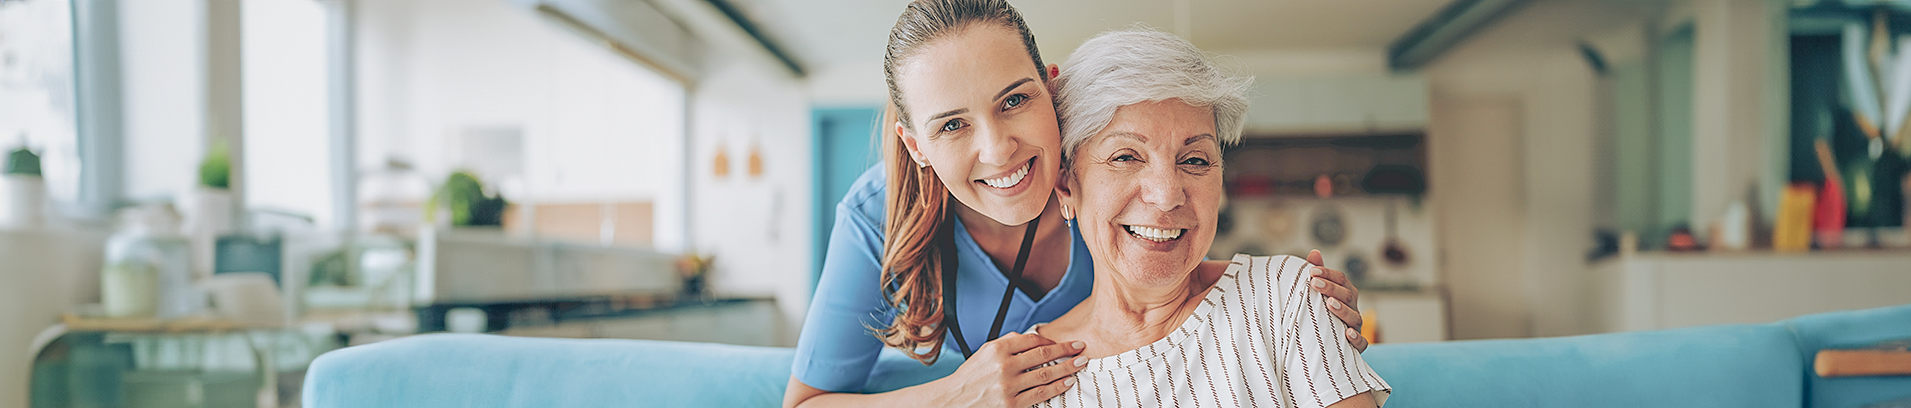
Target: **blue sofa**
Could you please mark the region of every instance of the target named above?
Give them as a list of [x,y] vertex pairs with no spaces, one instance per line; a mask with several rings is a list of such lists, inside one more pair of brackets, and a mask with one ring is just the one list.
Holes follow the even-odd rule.
[[[1672,330],[1551,338],[1471,341],[1372,346],[1363,356],[1395,388],[1388,407],[1534,406],[1638,407],[1642,406],[1851,407],[1911,398],[1911,377],[1818,378],[1810,369],[1817,349],[1862,347],[1889,340],[1911,338],[1911,305],[1806,316],[1770,324],[1713,326]],[[417,407],[768,407],[780,404],[792,359],[792,349],[636,340],[535,339],[482,335],[431,334],[338,350],[319,357],[308,370],[303,396],[305,408]],[[894,353],[882,356],[867,392],[892,390],[947,375],[960,363],[951,359],[927,368]]]

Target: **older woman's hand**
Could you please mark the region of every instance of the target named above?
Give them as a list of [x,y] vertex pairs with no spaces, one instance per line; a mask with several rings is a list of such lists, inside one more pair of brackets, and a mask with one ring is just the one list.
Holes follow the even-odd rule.
[[1344,334],[1350,344],[1363,353],[1370,343],[1360,334],[1364,321],[1357,307],[1358,291],[1344,273],[1324,266],[1324,259],[1318,250],[1312,250],[1307,257],[1307,261],[1316,267],[1310,268],[1310,273],[1315,275],[1311,283],[1316,289],[1329,298],[1327,302],[1330,312],[1349,326],[1349,330]]

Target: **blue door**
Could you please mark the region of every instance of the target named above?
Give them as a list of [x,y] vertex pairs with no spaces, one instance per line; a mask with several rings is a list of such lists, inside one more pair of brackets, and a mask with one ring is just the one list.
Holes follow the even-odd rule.
[[829,235],[834,223],[836,206],[860,174],[881,161],[876,138],[880,107],[838,107],[813,109],[815,163],[814,222],[812,289],[820,276],[829,241]]

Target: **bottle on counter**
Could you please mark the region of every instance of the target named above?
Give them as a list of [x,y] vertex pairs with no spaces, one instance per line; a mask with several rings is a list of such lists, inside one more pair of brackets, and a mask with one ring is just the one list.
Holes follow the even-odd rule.
[[0,162],[5,167],[0,169],[0,228],[32,228],[41,226],[43,222],[43,206],[46,194],[45,182],[41,175],[41,165],[40,156],[23,147],[8,153]]
[[120,211],[118,230],[107,240],[105,265],[101,278],[103,306],[108,317],[121,318],[136,318],[155,317],[163,319],[178,318],[200,313],[205,306],[205,296],[195,287],[192,273],[190,243],[179,231],[180,217],[171,204],[161,203],[130,208]]

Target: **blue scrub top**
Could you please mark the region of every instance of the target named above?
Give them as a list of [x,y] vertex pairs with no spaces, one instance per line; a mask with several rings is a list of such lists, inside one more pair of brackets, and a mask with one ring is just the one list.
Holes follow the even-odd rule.
[[[837,206],[836,216],[823,269],[799,339],[792,369],[794,378],[811,387],[832,392],[859,392],[864,390],[885,346],[871,331],[891,324],[896,310],[885,302],[879,286],[884,240],[887,177],[878,165],[864,172]],[[958,219],[955,238],[958,257],[956,310],[967,344],[980,349],[1000,305],[1001,297],[1009,282],[1003,271],[983,252]],[[1032,300],[1020,290],[1015,291],[1003,322],[1002,333],[1019,332],[1034,324],[1052,321],[1074,307],[1090,294],[1093,281],[1093,263],[1079,232],[1070,224],[1072,246],[1069,267],[1060,283],[1039,301]],[[962,358],[951,332],[944,341],[943,359]],[[884,363],[921,365],[913,360],[890,361]]]

